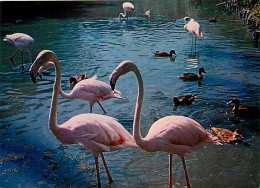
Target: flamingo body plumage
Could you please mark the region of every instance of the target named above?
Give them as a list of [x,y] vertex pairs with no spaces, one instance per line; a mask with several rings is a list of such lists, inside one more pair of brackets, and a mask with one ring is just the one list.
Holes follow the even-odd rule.
[[213,142],[216,138],[205,130],[199,123],[192,119],[187,117],[181,116],[177,116],[171,115],[173,116],[167,116],[160,119],[155,122],[150,128],[148,133],[143,141],[148,143],[143,145],[145,150],[154,152],[155,151],[164,151],[170,154],[176,154],[182,157],[184,157],[186,153],[190,153],[194,150],[202,146],[207,143]]
[[200,27],[200,24],[193,19],[192,19],[184,26],[184,30],[185,30],[191,33],[192,35],[193,33],[196,37],[200,37],[199,38],[203,36],[202,31]]
[[[26,34],[22,33],[13,33],[15,34],[7,35],[5,36],[3,40],[4,41],[14,45],[17,49],[14,53],[10,58],[10,59],[14,67],[15,65],[13,61],[13,57],[20,51],[22,57],[22,52],[27,52],[29,53],[31,64],[32,62],[32,55],[34,43],[34,39],[30,36]],[[23,65],[23,56],[22,59],[22,68],[24,68]]]
[[111,183],[113,181],[106,164],[103,152],[108,152],[126,148],[129,147],[138,147],[135,142],[133,136],[114,118],[99,114],[89,114],[91,113],[82,114],[72,117],[71,119],[60,125],[57,124],[57,118],[58,98],[61,86],[61,70],[60,66],[59,61],[55,53],[49,50],[41,51],[32,65],[30,69],[30,75],[33,83],[36,83],[36,76],[39,68],[50,61],[54,62],[56,70],[55,81],[53,89],[52,99],[50,111],[49,116],[49,128],[53,135],[61,142],[65,144],[77,144],[82,146],[91,151],[94,156],[96,165],[97,179],[98,183],[98,187],[101,187],[100,179],[98,161],[98,157],[100,153],[110,182]]
[[212,143],[221,144],[218,138],[207,132],[205,130],[199,123],[192,119],[187,117],[181,116],[168,116],[160,119],[155,122],[151,127],[146,137],[144,139],[141,135],[140,128],[141,115],[141,111],[143,99],[143,83],[141,75],[138,69],[135,64],[130,61],[122,61],[118,66],[113,72],[110,76],[110,80],[111,88],[114,89],[117,81],[120,76],[125,74],[131,71],[135,73],[138,83],[138,93],[135,111],[133,126],[133,135],[135,140],[137,144],[140,148],[150,152],[161,151],[167,152],[169,155],[169,180],[168,187],[172,188],[172,154],[176,154],[180,156],[182,160],[187,184],[187,187],[191,187],[189,180],[185,162],[184,158],[185,154],[190,153],[194,150],[204,145],[204,144],[212,142]]

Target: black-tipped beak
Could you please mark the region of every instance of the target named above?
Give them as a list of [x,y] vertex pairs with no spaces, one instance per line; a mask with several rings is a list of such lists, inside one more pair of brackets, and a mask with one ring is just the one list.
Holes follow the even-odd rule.
[[39,75],[40,79],[42,79],[42,75]]
[[111,79],[110,84],[111,88],[114,92],[115,86],[115,85],[112,81]]
[[34,73],[30,72],[30,76],[33,83],[36,84],[36,77],[32,74]]

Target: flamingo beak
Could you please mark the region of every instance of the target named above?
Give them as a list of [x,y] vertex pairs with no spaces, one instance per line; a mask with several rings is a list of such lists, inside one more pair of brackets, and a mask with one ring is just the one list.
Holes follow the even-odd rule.
[[31,70],[30,75],[31,79],[34,84],[36,84],[36,78]]
[[40,79],[42,79],[42,75],[39,75]]
[[111,88],[114,92],[115,86],[115,85],[112,81],[112,80],[111,78],[110,83]]

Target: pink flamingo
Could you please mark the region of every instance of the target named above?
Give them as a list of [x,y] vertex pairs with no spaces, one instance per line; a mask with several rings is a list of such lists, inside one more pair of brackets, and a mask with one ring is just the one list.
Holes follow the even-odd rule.
[[8,35],[7,34],[3,40],[3,41],[8,42],[12,44],[17,47],[17,49],[14,53],[10,58],[11,61],[14,67],[15,67],[15,65],[13,61],[14,56],[20,51],[21,53],[22,65],[22,69],[24,69],[23,62],[23,52],[27,52],[26,51],[29,53],[31,64],[32,62],[32,54],[34,42],[34,39],[30,36],[26,34],[22,33],[13,33],[15,34]]
[[184,26],[184,30],[185,30],[191,33],[191,39],[192,37],[191,44],[191,51],[192,53],[193,39],[193,33],[195,36],[195,56],[196,54],[196,37],[200,38],[201,36],[202,38],[202,31],[200,27],[200,24],[193,19],[192,19]]
[[[95,75],[94,77],[86,79],[84,79],[79,82],[73,87],[71,92],[67,94],[61,89],[60,91],[60,95],[65,98],[70,99],[74,99],[76,98],[84,100],[89,102],[90,106],[90,113],[92,113],[92,109],[94,104],[97,102],[105,114],[106,114],[106,112],[102,105],[101,106],[100,100],[106,100],[112,98],[118,98],[122,99],[120,91],[117,90],[113,91],[109,85],[104,82],[97,80]],[[55,67],[55,65],[53,62],[49,62],[42,66],[41,66],[38,72],[38,73],[41,79],[42,76],[42,72],[50,68]]]
[[131,71],[136,75],[138,83],[138,93],[133,124],[133,135],[136,142],[139,147],[149,152],[162,151],[169,153],[169,178],[168,187],[172,188],[172,154],[176,154],[180,156],[182,160],[187,184],[187,187],[191,187],[189,179],[184,158],[185,154],[190,153],[194,150],[204,145],[204,144],[212,142],[212,143],[221,144],[218,139],[218,138],[207,132],[205,130],[199,123],[192,119],[187,117],[181,116],[167,116],[156,121],[151,127],[146,137],[144,139],[141,135],[140,130],[141,111],[143,99],[143,83],[141,75],[138,69],[135,64],[130,61],[122,61],[118,66],[113,72],[110,77],[111,88],[114,89],[117,81],[120,76],[125,74]]
[[133,4],[129,2],[124,2],[122,6],[124,11],[124,13],[120,13],[119,16],[119,20],[121,18],[125,18],[126,16],[127,19],[127,21],[130,13],[130,11],[136,10],[135,9],[135,8]]
[[81,114],[73,117],[61,125],[57,125],[57,115],[58,99],[59,93],[61,86],[61,70],[59,61],[57,57],[54,52],[47,50],[42,50],[38,55],[36,59],[32,65],[30,69],[30,75],[33,83],[36,83],[36,76],[38,71],[40,67],[50,61],[54,62],[56,69],[55,83],[54,83],[51,106],[49,116],[49,128],[53,135],[61,142],[65,144],[75,144],[80,145],[91,151],[95,158],[98,187],[101,187],[99,170],[98,159],[100,153],[106,170],[106,172],[111,184],[113,180],[106,164],[103,152],[109,152],[130,147],[138,147],[135,142],[133,137],[117,120],[111,117],[99,114],[85,113],[87,114]]

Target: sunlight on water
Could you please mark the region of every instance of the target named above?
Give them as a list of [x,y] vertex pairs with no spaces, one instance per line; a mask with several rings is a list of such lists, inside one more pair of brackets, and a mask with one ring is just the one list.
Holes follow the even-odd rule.
[[[102,15],[100,11],[101,5],[90,7],[83,3],[77,11],[87,12],[88,10],[95,16],[77,16],[70,18],[46,18],[35,16],[35,18],[25,20],[25,24],[19,25],[11,23],[4,27],[0,28],[1,35],[0,56],[0,132],[1,136],[0,153],[0,187],[96,187],[96,176],[94,158],[90,152],[79,146],[63,145],[52,135],[48,128],[48,119],[53,83],[55,75],[54,69],[48,70],[48,74],[43,76],[43,80],[38,79],[36,86],[31,82],[28,72],[30,66],[28,53],[24,53],[25,71],[21,70],[19,53],[14,59],[17,67],[13,68],[8,57],[16,50],[13,46],[2,41],[6,34],[21,32],[31,35],[35,40],[34,58],[42,49],[49,49],[54,51],[60,60],[62,72],[62,87],[65,92],[69,92],[69,77],[86,72],[88,77],[97,75],[99,79],[107,83],[110,74],[119,63],[124,60],[130,60],[136,63],[142,75],[145,89],[141,123],[141,132],[145,136],[153,122],[167,115],[180,115],[187,116],[196,120],[207,130],[212,126],[231,129],[240,128],[249,146],[242,143],[237,145],[229,144],[221,146],[210,144],[199,149],[186,157],[188,170],[193,187],[258,187],[260,178],[259,165],[259,141],[258,137],[259,121],[245,119],[234,116],[231,111],[233,106],[225,104],[234,97],[240,98],[242,104],[259,106],[259,50],[252,45],[250,34],[244,26],[241,33],[228,32],[241,26],[242,22],[232,22],[228,20],[220,20],[215,23],[209,23],[207,14],[187,3],[172,0],[172,1],[135,2],[136,10],[128,21],[116,19],[121,9],[121,2],[116,2],[103,6],[103,10],[109,10]],[[105,154],[109,168],[114,180],[111,187],[166,187],[168,182],[168,154],[159,152],[151,153],[135,148],[128,149]],[[137,83],[133,73],[121,77],[116,88],[121,91],[124,99],[111,99],[101,103],[110,116],[117,118],[131,134],[137,90]],[[60,96],[58,110],[58,123],[61,124],[77,114],[89,112],[89,104],[85,101],[63,99]],[[183,15],[187,12],[192,16],[197,17],[203,31],[203,37],[197,40],[197,56],[191,56],[191,35],[184,31],[183,27],[187,22],[183,20]],[[174,187],[185,187],[185,178],[181,160],[177,155],[173,157],[173,177]],[[207,73],[201,83],[195,82],[186,82],[179,79],[178,75],[187,72],[197,73],[200,67],[204,67]],[[179,106],[175,111],[172,102],[172,97],[187,94],[197,95],[196,99],[191,106]],[[154,57],[153,52],[157,50],[169,52],[173,48],[178,56],[171,58]],[[101,183],[105,188],[108,183],[104,167],[100,164],[101,174]],[[103,114],[98,105],[94,105],[93,112]],[[151,17],[144,16],[144,10],[152,9]]]

